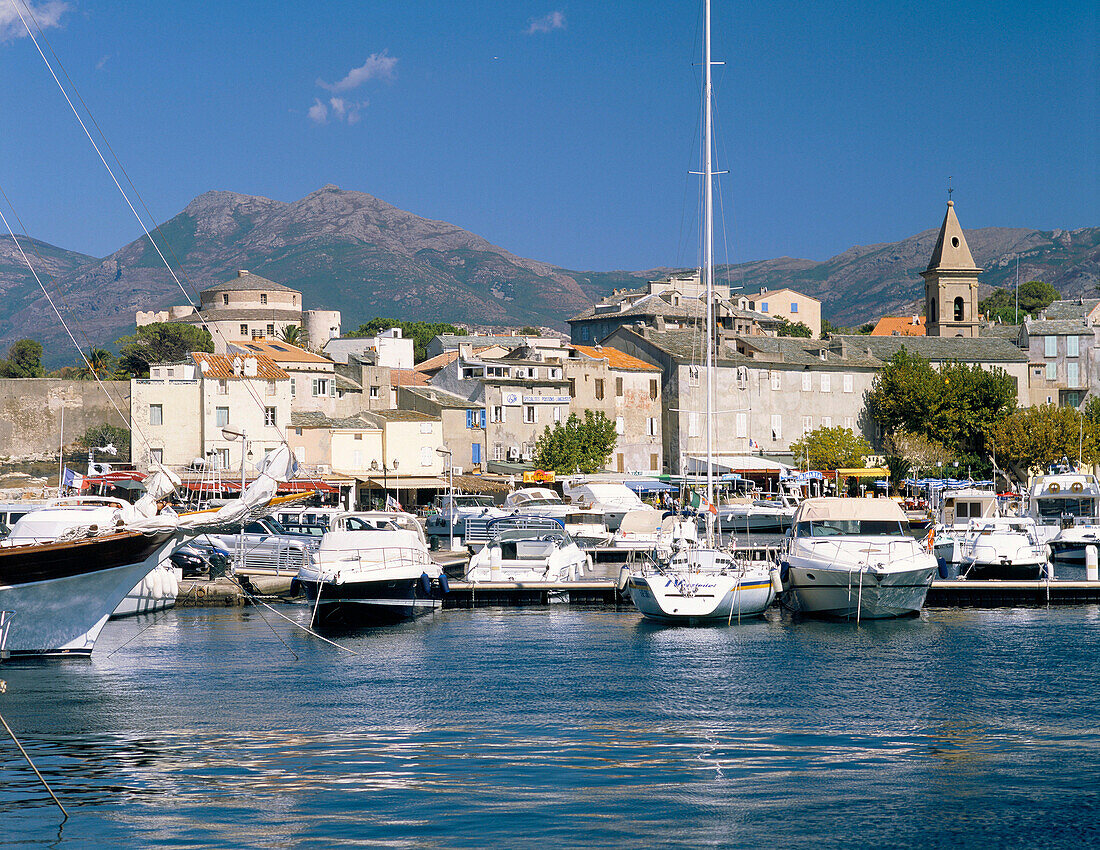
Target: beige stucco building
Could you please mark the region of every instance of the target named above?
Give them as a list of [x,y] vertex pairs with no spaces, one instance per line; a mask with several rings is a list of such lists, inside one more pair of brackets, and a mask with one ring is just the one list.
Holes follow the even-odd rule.
[[772,290],[765,289],[755,295],[744,297],[748,309],[771,318],[782,318],[792,323],[803,323],[809,327],[815,339],[821,337],[821,302],[817,299],[788,288]]
[[[137,468],[146,469],[153,460],[173,469],[200,468],[204,462],[232,474],[240,470],[243,452],[248,473],[264,454],[283,444],[285,431],[290,422],[290,391],[288,374],[266,357],[193,353],[189,361],[175,364],[152,364],[149,378],[131,380],[131,419],[149,444],[144,446],[136,433],[131,436],[132,459]],[[228,439],[224,429],[245,433],[246,439]]]

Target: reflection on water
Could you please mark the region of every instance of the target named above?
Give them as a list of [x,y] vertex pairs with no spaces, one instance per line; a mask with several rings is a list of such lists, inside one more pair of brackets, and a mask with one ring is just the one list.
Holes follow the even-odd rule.
[[[1097,608],[983,611],[931,610],[918,619],[853,625],[788,619],[775,613],[736,628],[665,629],[645,625],[633,611],[555,609],[446,611],[410,625],[344,637],[360,655],[349,657],[273,619],[277,637],[255,610],[183,610],[149,621],[110,623],[92,660],[4,666],[3,712],[71,813],[58,846],[372,846],[787,846],[881,844],[1076,846],[1097,838],[1100,740],[1092,722],[1100,705],[1093,665],[1100,625]],[[57,840],[56,810],[16,750],[0,746],[0,840],[6,846],[36,846]]]

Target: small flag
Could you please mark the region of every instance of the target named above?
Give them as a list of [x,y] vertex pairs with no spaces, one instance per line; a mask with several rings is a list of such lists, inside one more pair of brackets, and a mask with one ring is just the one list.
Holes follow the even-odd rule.
[[70,489],[80,490],[83,485],[84,476],[73,471],[66,467],[64,469],[61,483],[63,488]]
[[387,494],[385,502],[385,509],[390,510],[401,511],[402,509],[398,501],[393,495]]
[[718,512],[716,506],[700,493],[693,491],[690,503],[691,507],[697,510],[705,510],[717,516]]
[[750,450],[760,450],[761,448],[760,444],[751,438],[749,438],[749,446]]

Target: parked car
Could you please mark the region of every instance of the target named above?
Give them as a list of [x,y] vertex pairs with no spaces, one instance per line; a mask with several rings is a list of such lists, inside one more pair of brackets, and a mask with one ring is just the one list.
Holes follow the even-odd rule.
[[183,545],[173,552],[169,559],[175,567],[180,569],[183,578],[213,578],[225,574],[230,564],[230,556],[229,552],[210,542],[200,538]]
[[293,533],[283,527],[280,522],[271,516],[247,522],[242,534],[231,533],[206,535],[210,540],[229,553],[234,572],[247,575],[297,575],[298,570],[312,558],[312,553],[318,548],[321,536],[311,533]]

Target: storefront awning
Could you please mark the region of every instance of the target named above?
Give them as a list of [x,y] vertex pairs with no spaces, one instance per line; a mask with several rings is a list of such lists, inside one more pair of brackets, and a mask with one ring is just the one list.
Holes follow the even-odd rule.
[[425,489],[444,489],[449,486],[446,479],[433,476],[389,476],[384,478],[380,476],[373,476],[367,477],[356,477],[359,483],[371,489],[398,489],[402,490]]
[[623,482],[628,488],[637,493],[668,492],[675,492],[678,488],[673,485],[664,482],[651,479],[635,479],[637,480],[626,479]]

